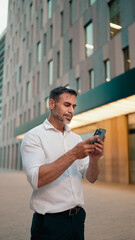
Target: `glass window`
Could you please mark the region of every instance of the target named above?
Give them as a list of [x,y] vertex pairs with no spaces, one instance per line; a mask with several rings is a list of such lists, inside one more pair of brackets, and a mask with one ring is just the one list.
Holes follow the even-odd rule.
[[23,30],[27,29],[26,28],[26,15],[25,13],[23,20]]
[[9,168],[10,155],[10,146],[8,145],[7,160],[7,168]]
[[30,7],[30,19],[32,19],[33,15],[33,4],[31,2]]
[[[4,151],[3,154],[4,152],[3,159],[3,168],[7,167],[6,166],[6,147],[4,147],[3,150]],[[5,135],[5,137],[6,137],[6,136]],[[13,159],[13,158],[12,157],[12,159]],[[11,168],[12,170],[12,167]]]
[[28,121],[32,120],[31,119],[31,109],[28,109]]
[[60,76],[60,52],[58,50],[57,55],[57,78],[61,77]]
[[25,0],[22,0],[22,12],[26,11],[25,10]]
[[12,119],[10,122],[10,137],[12,137]]
[[27,32],[27,48],[29,48],[29,32]]
[[77,93],[80,94],[81,94],[81,82],[80,78],[77,78],[76,81],[76,85]]
[[34,97],[35,93],[35,77],[33,75],[32,82],[32,97]]
[[44,37],[44,55],[46,55],[47,45],[47,34],[45,32]]
[[19,26],[19,37],[21,37],[22,31],[22,23],[20,21]]
[[20,23],[20,14],[21,12],[19,7],[18,9],[17,16],[18,16],[18,20]]
[[39,63],[41,60],[41,43],[39,41],[37,44],[37,62]]
[[38,71],[37,76],[37,93],[41,92],[40,91],[40,71]]
[[15,15],[15,1],[13,4],[13,15]]
[[17,168],[18,170],[18,159],[19,149],[19,145],[20,144],[16,143],[16,147],[15,151],[16,149],[15,153],[16,157],[15,158],[15,165],[14,165],[16,170]]
[[30,99],[30,82],[28,80],[26,87],[26,101],[29,101]]
[[20,114],[19,117],[19,125],[22,125],[22,114]]
[[48,78],[49,82],[48,80],[50,86],[51,84],[52,86],[53,80],[53,62],[51,59],[48,64],[48,70],[49,68],[48,73],[49,73],[48,76],[49,80]]
[[9,133],[9,123],[7,123],[6,132],[6,139],[8,139]]
[[25,53],[26,47],[26,41],[24,37],[23,42],[23,55]]
[[6,66],[6,77],[8,77],[8,63]]
[[70,25],[74,24],[73,23],[73,0],[71,0],[69,1],[70,7]]
[[37,117],[36,116],[36,106],[34,104],[33,109],[33,118]]
[[16,59],[16,63],[18,63],[19,59],[19,48],[17,48],[17,52],[16,55],[17,55]]
[[14,101],[14,97],[12,97],[12,114],[14,111],[14,106],[15,102]]
[[41,103],[39,101],[38,106],[38,116],[40,116],[41,112]]
[[130,64],[129,51],[129,47],[125,47],[127,48],[123,49],[124,57],[124,70],[127,71],[130,69]]
[[49,110],[49,97],[46,97],[45,100],[45,104],[46,112],[50,111]]
[[72,68],[72,40],[70,40],[69,43],[69,67]]
[[10,27],[10,33],[12,36],[13,30],[13,24],[11,24]]
[[24,113],[24,124],[26,121],[26,110]]
[[49,20],[52,16],[52,0],[48,0],[48,18]]
[[22,65],[21,67],[20,65],[19,70],[18,82],[21,83],[22,79]]
[[93,33],[93,24],[91,21],[87,26],[86,24],[85,31],[85,43],[86,57],[88,57],[92,55],[93,53],[94,48]]
[[51,25],[50,28],[50,47],[52,47],[53,43],[53,25]]
[[10,61],[10,75],[12,72],[12,58]]
[[92,68],[89,72],[89,88],[92,89],[94,88],[94,70]]
[[9,96],[10,88],[10,82],[8,82],[7,85],[7,96]]
[[43,26],[43,9],[41,9],[40,22],[40,28],[44,27]]
[[110,37],[113,38],[119,31],[120,33],[120,31],[122,27],[121,28],[120,15],[120,0],[114,0],[109,3],[110,21]]
[[64,24],[64,14],[62,10],[61,15],[61,36],[63,36],[63,32]]
[[17,45],[18,37],[18,32],[16,30],[15,37],[15,45]]
[[97,0],[89,0],[89,4],[90,6],[94,4],[96,1]]
[[5,126],[3,126],[2,131],[3,131],[2,134],[2,139],[4,142],[5,138]]
[[39,30],[39,19],[40,18],[36,17],[36,25],[35,30],[36,28],[36,33],[38,36]]
[[29,73],[31,71],[32,65],[32,55],[33,54],[29,53],[29,58],[28,67]]
[[[7,110],[7,106],[6,104],[3,108],[2,115],[2,119],[5,119],[6,118]],[[11,100],[9,100],[9,105],[8,112],[10,115],[11,109]]]
[[31,25],[31,44],[33,41],[33,25]]
[[110,62],[111,61],[107,60],[104,62],[105,70],[105,81],[108,82],[110,81]]
[[16,111],[18,108],[18,92],[16,92]]
[[20,101],[20,106],[22,106],[23,102],[23,87],[21,88]]

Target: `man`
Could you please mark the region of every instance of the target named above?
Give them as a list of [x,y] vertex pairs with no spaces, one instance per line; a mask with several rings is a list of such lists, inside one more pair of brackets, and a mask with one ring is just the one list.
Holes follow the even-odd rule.
[[[28,180],[32,186],[33,192],[30,203],[31,207],[35,212],[33,216],[31,231],[31,240],[84,240],[84,230],[85,212],[82,207],[84,203],[82,187],[82,174],[89,182],[94,183],[99,175],[98,162],[99,158],[103,155],[103,141],[99,140],[98,136],[94,136],[82,142],[80,136],[70,131],[70,128],[67,126],[70,122],[74,114],[76,105],[76,98],[77,94],[74,90],[61,87],[51,90],[49,102],[50,112],[49,119],[44,121],[45,122],[26,133],[21,146],[21,150],[23,166]],[[89,144],[95,139],[97,139],[97,143]]]

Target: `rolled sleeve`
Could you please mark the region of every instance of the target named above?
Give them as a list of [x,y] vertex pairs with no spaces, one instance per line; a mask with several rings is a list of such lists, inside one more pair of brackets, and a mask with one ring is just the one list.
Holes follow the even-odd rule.
[[27,176],[27,178],[33,189],[38,189],[38,179],[39,167],[44,164],[45,164],[45,154],[42,148],[41,143],[39,138],[36,134],[28,133],[27,133],[24,138],[21,145],[21,149],[22,163],[24,170]]
[[85,157],[84,159],[78,160],[77,159],[77,164],[79,172],[81,172],[82,176],[87,180],[86,176],[87,168],[88,170],[89,161],[89,157]]
[[38,188],[38,179],[39,167],[34,167],[30,169],[28,169],[28,171],[26,173],[28,182],[29,182],[34,190],[37,190]]

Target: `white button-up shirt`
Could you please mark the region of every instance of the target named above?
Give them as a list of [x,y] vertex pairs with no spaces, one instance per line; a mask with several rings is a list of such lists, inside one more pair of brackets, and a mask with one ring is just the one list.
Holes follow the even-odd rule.
[[45,122],[26,133],[21,145],[22,163],[29,182],[33,188],[33,192],[31,197],[30,204],[31,208],[35,211],[42,214],[48,213],[52,213],[64,211],[78,205],[82,206],[84,203],[83,191],[82,186],[82,174],[85,177],[89,161],[89,157],[82,159],[77,160],[59,177],[54,181],[42,187],[38,188],[38,177],[39,167],[42,165],[51,163],[55,161],[75,146],[82,140],[80,136],[70,131],[70,129],[67,125],[63,134],[52,126],[48,120],[45,120]]

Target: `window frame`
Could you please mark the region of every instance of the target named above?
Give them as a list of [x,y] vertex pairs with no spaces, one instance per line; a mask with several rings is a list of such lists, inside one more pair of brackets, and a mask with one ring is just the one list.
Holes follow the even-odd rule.
[[[94,52],[94,37],[93,30],[93,24],[92,20],[90,21],[84,26],[85,34],[85,55],[87,58],[91,56]],[[92,36],[92,39],[88,39],[90,38],[88,37],[87,36],[89,28],[88,30],[88,27],[92,28],[91,30],[90,28],[90,32],[92,32],[92,34],[90,33],[89,37],[90,36]],[[88,41],[90,40],[90,42]]]
[[[50,87],[53,83],[53,61],[51,58],[48,63],[48,84]],[[51,65],[50,66],[50,64],[51,64]]]
[[[109,59],[107,59],[104,61],[104,73],[105,73],[105,82],[109,82],[111,80],[111,77],[110,77],[110,60]],[[109,72],[108,72],[109,69]],[[109,64],[109,65],[108,65]],[[109,67],[109,68],[108,68]],[[109,73],[109,74],[108,73]]]

